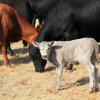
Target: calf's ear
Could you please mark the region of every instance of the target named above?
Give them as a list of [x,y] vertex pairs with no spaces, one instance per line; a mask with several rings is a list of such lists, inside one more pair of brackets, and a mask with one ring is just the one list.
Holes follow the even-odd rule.
[[51,47],[54,43],[54,41],[51,41],[50,44]]
[[39,48],[39,43],[35,41],[31,43],[33,44],[33,46],[37,48]]

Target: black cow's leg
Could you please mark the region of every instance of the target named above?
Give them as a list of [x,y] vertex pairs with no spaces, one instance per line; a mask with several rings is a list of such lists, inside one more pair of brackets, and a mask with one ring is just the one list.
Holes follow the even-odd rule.
[[68,64],[66,68],[66,70],[68,70],[72,71],[73,67],[73,64]]
[[46,60],[43,60],[40,53],[39,49],[36,48],[32,45],[30,45],[29,48],[29,55],[31,58],[33,62],[35,69],[36,72],[43,72],[46,64]]
[[27,47],[27,43],[24,39],[22,42],[24,47]]
[[16,55],[12,49],[11,50],[10,43],[8,43],[8,48],[11,55],[11,56],[15,56]]

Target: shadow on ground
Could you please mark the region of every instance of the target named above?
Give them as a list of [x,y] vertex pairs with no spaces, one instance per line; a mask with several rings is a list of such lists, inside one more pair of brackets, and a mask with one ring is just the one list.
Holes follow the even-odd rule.
[[[89,84],[89,77],[85,77],[83,78],[82,78],[73,83],[64,85],[61,87],[61,90],[67,89],[72,87],[75,86],[81,86],[87,84]],[[100,83],[100,77],[98,77],[98,83]]]
[[[30,62],[31,62],[31,58],[28,56],[24,56],[26,57],[16,57],[15,59],[15,57],[11,59],[9,59],[9,60],[11,64],[16,64],[14,65],[19,64],[26,64]],[[0,66],[4,65],[3,64],[3,61],[1,59],[0,61]]]
[[45,68],[45,70],[46,72],[51,71],[55,69],[55,67],[47,67],[49,68]]
[[[31,58],[30,57],[26,55],[25,57],[21,56],[23,57],[17,56],[13,56],[10,58],[8,57],[9,60],[11,64],[24,64],[22,63],[26,64],[30,62],[31,60]],[[21,55],[28,53],[28,48],[20,48],[18,49],[13,49],[13,51],[14,51],[16,55],[23,54]],[[1,59],[0,62],[0,66],[3,65],[3,59]],[[1,50],[0,53],[1,54],[2,54]],[[9,52],[8,50],[8,54],[9,56]]]
[[[16,54],[19,53],[24,54],[28,52],[28,48],[21,48],[17,49],[13,49],[13,50]],[[7,49],[8,54],[10,55],[10,51]],[[2,54],[1,48],[0,50],[0,54]]]

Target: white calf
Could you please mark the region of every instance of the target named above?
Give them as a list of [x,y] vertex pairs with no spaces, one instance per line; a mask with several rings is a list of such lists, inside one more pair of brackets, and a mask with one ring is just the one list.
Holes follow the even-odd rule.
[[60,41],[46,42],[46,41],[39,43],[35,42],[32,44],[40,49],[41,56],[42,54],[43,59],[47,59],[53,63],[56,67],[57,80],[56,81],[56,89],[59,90],[60,88],[61,82],[61,78],[63,67],[64,66],[68,65],[66,64],[71,64],[77,61],[78,62],[81,64],[85,65],[87,67],[89,74],[90,84],[91,92],[98,90],[98,70],[95,64],[96,60],[96,55],[98,52],[98,46],[96,41],[92,38],[81,38],[83,39],[78,39],[70,41]]

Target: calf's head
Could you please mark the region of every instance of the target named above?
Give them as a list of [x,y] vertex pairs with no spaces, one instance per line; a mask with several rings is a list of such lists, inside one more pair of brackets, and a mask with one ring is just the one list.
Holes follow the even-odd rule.
[[49,54],[50,54],[50,50],[52,45],[53,45],[54,42],[52,41],[53,42],[49,42],[43,41],[45,42],[37,43],[39,42],[34,42],[33,45],[38,48],[39,48],[41,55],[43,59],[47,59]]

